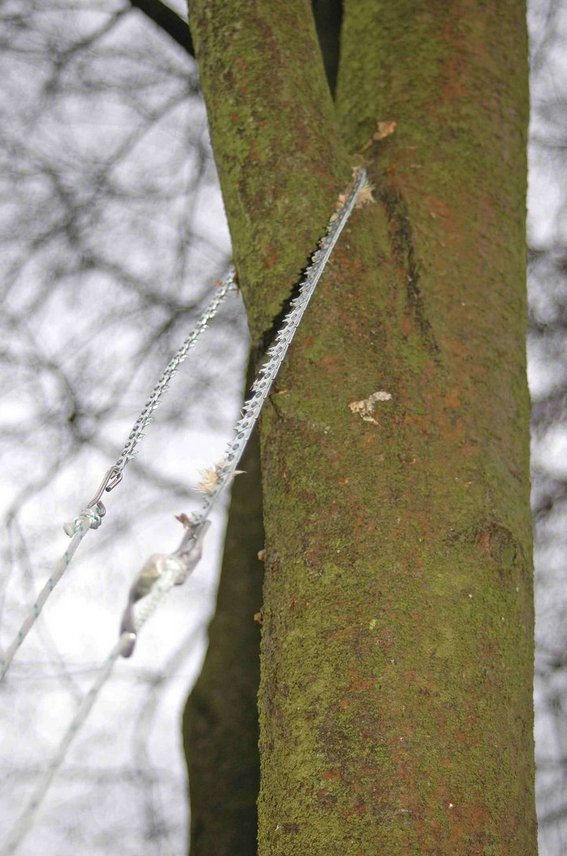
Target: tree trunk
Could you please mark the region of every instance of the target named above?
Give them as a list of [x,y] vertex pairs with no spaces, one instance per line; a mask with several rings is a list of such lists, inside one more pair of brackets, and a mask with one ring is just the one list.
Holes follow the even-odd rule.
[[[528,462],[528,399],[525,375],[525,300],[524,237],[527,101],[525,9],[513,0],[498,3],[350,0],[343,11],[336,108],[328,90],[310,8],[305,0],[251,4],[242,0],[194,0],[190,17],[239,278],[256,343],[270,330],[315,244],[361,150],[375,186],[377,204],[355,211],[301,326],[261,422],[264,518],[267,554],[261,658],[259,856],[406,856],[532,856],[536,853],[532,745],[532,592]],[[376,132],[378,122],[397,122]]]

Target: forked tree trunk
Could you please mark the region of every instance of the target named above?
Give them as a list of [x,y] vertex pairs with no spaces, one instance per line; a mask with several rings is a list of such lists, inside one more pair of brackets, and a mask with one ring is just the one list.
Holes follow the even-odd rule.
[[[196,0],[191,5],[191,23],[241,286],[256,344],[272,325],[308,259],[362,149],[375,187],[376,203],[355,211],[303,322],[263,416],[261,431],[266,561],[261,658],[259,856],[532,856],[536,853],[533,787],[532,702],[532,589],[528,462],[528,399],[525,375],[525,297],[524,240],[527,98],[525,10],[517,0],[441,2],[437,0],[347,0],[344,11],[336,105],[330,96],[307,0]],[[397,122],[394,134],[377,133],[377,122]]]

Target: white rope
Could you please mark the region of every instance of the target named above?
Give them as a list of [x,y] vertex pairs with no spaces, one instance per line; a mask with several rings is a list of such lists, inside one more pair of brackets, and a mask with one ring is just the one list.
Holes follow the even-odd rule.
[[4,653],[0,655],[0,682],[4,678],[18,650],[38,619],[41,612],[51,593],[69,566],[78,547],[88,531],[99,527],[106,510],[101,498],[105,491],[111,491],[122,479],[122,474],[126,465],[135,455],[137,446],[143,437],[144,430],[150,422],[154,411],[169,388],[169,383],[188,353],[214,317],[229,291],[236,289],[234,268],[231,268],[222,280],[218,290],[200,317],[197,323],[176,353],[170,360],[160,376],[142,411],[138,417],[116,462],[107,472],[95,496],[73,521],[64,524],[64,531],[71,538],[71,542],[24,619],[16,635]]
[[121,637],[117,642],[104,663],[98,676],[81,703],[59,746],[57,752],[38,781],[20,817],[13,827],[0,851],[1,856],[8,856],[15,853],[20,844],[31,828],[38,810],[48,790],[52,780],[63,763],[70,745],[88,716],[102,688],[110,676],[114,665],[120,654],[124,643]]
[[0,852],[0,856],[11,856],[29,831],[54,775],[63,764],[70,745],[84,723],[107,680],[119,656],[130,657],[139,631],[173,586],[183,583],[201,559],[202,541],[209,525],[208,517],[222,489],[232,477],[275,378],[314,291],[342,231],[355,205],[358,195],[367,182],[365,169],[358,169],[352,190],[337,214],[332,217],[326,233],[300,286],[299,292],[283,322],[253,385],[251,394],[245,405],[222,463],[216,467],[218,478],[200,513],[192,518],[180,514],[179,520],[186,530],[178,550],[171,554],[155,554],[144,565],[131,587],[127,606],[122,621],[120,637],[103,664],[99,675],[82,702],[67,730],[54,757],[33,792],[22,814],[13,828]]
[[124,630],[102,665],[100,673],[82,701],[64,735],[55,754],[37,783],[22,813],[14,825],[0,850],[0,856],[10,856],[15,853],[32,826],[38,811],[47,793],[54,776],[63,764],[70,746],[88,717],[104,686],[110,677],[117,659],[121,656],[129,656],[139,631],[147,621],[173,586],[183,583],[201,558],[202,538],[206,531],[205,527],[195,541],[191,533],[183,539],[179,549],[173,554],[158,554],[151,559],[159,564],[159,573],[154,580],[150,591],[144,601],[134,606],[132,632]]
[[45,604],[54,588],[65,572],[81,542],[90,528],[99,528],[101,520],[101,516],[97,507],[84,509],[74,522],[74,533],[68,546],[37,598],[23,622],[14,639],[0,659],[0,682],[4,677],[16,653],[26,637],[38,619]]

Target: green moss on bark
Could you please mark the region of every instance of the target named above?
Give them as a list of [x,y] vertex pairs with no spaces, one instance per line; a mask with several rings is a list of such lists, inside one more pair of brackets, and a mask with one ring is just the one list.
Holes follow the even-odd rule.
[[[528,400],[525,376],[525,280],[524,257],[526,70],[524,9],[516,3],[354,1],[345,5],[337,98],[339,137],[306,4],[201,3],[193,23],[218,164],[241,277],[255,337],[268,325],[325,225],[337,183],[348,172],[342,146],[352,150],[366,143],[379,121],[397,120],[397,132],[365,149],[378,203],[355,211],[298,334],[263,417],[261,434],[267,555],[260,700],[261,791],[259,805],[260,856],[407,856],[531,856],[536,852],[533,790],[531,545],[528,494]],[[348,407],[380,390],[393,396],[376,404],[371,423]],[[247,83],[232,79],[222,67],[236,62],[240,51],[246,56]],[[226,119],[229,106],[247,119],[235,128]],[[263,152],[262,170],[255,167],[250,151]],[[296,88],[298,123],[288,107]]]
[[[307,0],[253,5],[246,0],[203,2],[191,3],[191,22],[208,112],[211,135],[233,243],[234,258],[246,301],[252,335],[255,341],[270,327],[324,229],[334,198],[350,177],[349,165],[336,130],[333,104],[325,76],[311,8]],[[262,294],[262,300],[250,299],[250,294]]]

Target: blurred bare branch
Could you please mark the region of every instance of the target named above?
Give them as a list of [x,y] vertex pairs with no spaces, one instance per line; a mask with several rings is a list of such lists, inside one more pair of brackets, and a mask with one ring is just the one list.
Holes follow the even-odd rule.
[[[187,23],[163,3],[119,0],[6,0],[0,7],[0,297],[4,309],[0,321],[0,448],[5,466],[0,508],[5,534],[0,575],[1,644],[5,644],[46,577],[47,567],[61,551],[60,523],[78,511],[118,452],[164,364],[185,338],[229,260],[229,248]],[[0,751],[0,762],[12,787],[1,809],[5,827],[56,743],[118,629],[120,603],[139,558],[152,551],[174,514],[200,501],[195,492],[199,466],[213,463],[228,438],[236,412],[247,348],[245,321],[238,296],[231,296],[208,334],[172,381],[172,393],[156,412],[154,424],[117,493],[109,495],[109,517],[81,556],[65,589],[56,592],[34,638],[27,640],[1,693],[9,739]],[[204,647],[202,628],[212,604],[214,565],[173,603],[169,614],[126,669],[119,669],[85,740],[78,745],[56,791],[65,795],[65,808],[45,813],[41,834],[49,839],[48,851],[94,853],[180,853],[186,838],[186,782],[176,721]]]
[[565,181],[567,160],[567,3],[550,0],[533,0],[530,7],[532,115],[530,133],[530,188],[528,234],[529,252],[529,321],[528,344],[530,387],[533,401],[532,422],[532,504],[533,508],[536,576],[536,672],[535,679],[537,792],[540,836],[539,843],[541,856],[559,856],[567,847],[567,659],[564,653],[567,648],[567,471],[565,451],[567,447],[567,185]]

